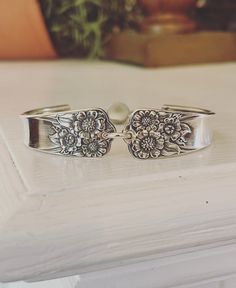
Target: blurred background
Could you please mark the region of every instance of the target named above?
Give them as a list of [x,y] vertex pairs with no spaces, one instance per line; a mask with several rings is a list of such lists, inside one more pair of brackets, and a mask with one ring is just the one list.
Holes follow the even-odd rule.
[[[154,67],[167,65],[229,61],[236,61],[236,0],[231,0],[19,0],[0,0],[0,59],[50,59],[62,57],[91,58],[97,58],[122,61],[135,64]],[[146,47],[151,47],[148,53]]]

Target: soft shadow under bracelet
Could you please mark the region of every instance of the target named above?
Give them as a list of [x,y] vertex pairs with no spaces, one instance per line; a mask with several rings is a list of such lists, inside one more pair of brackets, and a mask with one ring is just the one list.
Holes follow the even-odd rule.
[[[140,109],[130,113],[128,107],[124,104],[118,103],[110,107],[107,114],[103,109],[99,108],[79,110],[70,110],[69,105],[64,105],[49,107],[28,111],[21,115],[24,124],[25,140],[26,145],[44,152],[63,155],[94,158],[103,156],[109,152],[112,141],[116,138],[122,138],[128,146],[128,149],[133,156],[140,159],[153,159],[184,154],[204,148],[210,145],[212,141],[212,132],[209,123],[209,117],[215,113],[208,110],[190,107],[171,105],[165,105],[160,109]],[[125,125],[121,132],[117,132],[114,124],[121,124]]]

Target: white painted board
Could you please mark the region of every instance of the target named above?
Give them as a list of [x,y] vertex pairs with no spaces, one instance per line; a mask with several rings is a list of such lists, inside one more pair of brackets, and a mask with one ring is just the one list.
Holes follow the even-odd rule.
[[[191,252],[198,253],[215,248],[219,249],[236,244],[236,138],[235,130],[236,84],[236,64],[227,64],[161,69],[146,69],[110,63],[69,61],[53,61],[51,62],[4,62],[0,64],[0,200],[0,281],[35,280],[44,280],[71,275],[79,275],[153,261],[186,255]],[[44,106],[68,103],[74,108],[99,107],[106,108],[115,101],[127,102],[131,109],[146,107],[160,107],[163,103],[189,105],[209,108],[218,113],[213,121],[214,135],[214,144],[210,148],[182,157],[153,161],[137,161],[129,155],[125,143],[118,141],[114,144],[110,154],[105,159],[74,159],[44,154],[27,149],[23,144],[23,132],[18,115],[26,110]]]

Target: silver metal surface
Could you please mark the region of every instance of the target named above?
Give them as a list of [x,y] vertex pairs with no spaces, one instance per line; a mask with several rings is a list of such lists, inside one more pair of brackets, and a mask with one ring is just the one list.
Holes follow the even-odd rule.
[[162,157],[174,156],[184,154],[204,148],[208,146],[212,143],[212,133],[209,121],[210,117],[214,113],[208,110],[198,108],[173,105],[164,105],[162,109],[142,109],[134,111],[130,116],[129,122],[123,131],[125,133],[132,133],[132,139],[124,139],[128,145],[128,149],[133,156],[140,159],[154,159]]
[[113,139],[109,138],[105,139],[102,135],[104,133],[110,134],[116,132],[116,129],[110,121],[106,112],[99,108],[82,110],[66,111],[70,109],[68,105],[57,106],[37,109],[23,113],[22,118],[25,129],[25,144],[30,147],[38,149],[42,151],[57,154],[82,157],[101,157],[109,152]]
[[48,107],[28,111],[21,115],[23,121],[25,134],[25,144],[30,147],[46,152],[71,156],[86,157],[101,157],[108,153],[111,147],[112,141],[117,138],[122,138],[128,145],[129,152],[136,158],[141,159],[153,159],[184,154],[204,148],[210,145],[212,141],[212,132],[209,122],[210,116],[215,114],[209,110],[197,108],[173,105],[165,105],[160,109],[140,109],[133,112],[129,117],[128,122],[122,132],[117,132],[107,113],[103,109],[97,108],[81,110],[70,110],[69,105],[62,105],[58,106]]

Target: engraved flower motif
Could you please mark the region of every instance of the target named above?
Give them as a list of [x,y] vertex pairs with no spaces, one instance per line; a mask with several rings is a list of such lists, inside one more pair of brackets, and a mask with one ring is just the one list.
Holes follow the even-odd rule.
[[74,130],[80,137],[85,138],[93,137],[96,133],[94,132],[103,131],[105,126],[105,122],[104,115],[100,112],[102,111],[89,110],[91,111],[84,111],[78,112],[78,113],[75,118],[76,118],[74,122],[73,123],[73,128]]
[[63,154],[68,155],[72,155],[78,151],[78,150],[81,145],[81,139],[79,138],[66,128],[61,128],[63,129],[57,128],[55,128],[55,132],[53,135],[49,135],[50,140],[55,144],[59,145],[60,147],[60,153]]
[[161,152],[164,147],[164,137],[158,132],[154,132],[156,133],[149,132],[151,133],[139,133],[139,136],[133,141],[131,145],[132,153],[133,153],[135,157],[143,159],[154,158],[156,158],[160,156]]
[[136,131],[143,130],[152,131],[156,131],[158,128],[159,121],[158,118],[158,114],[156,111],[150,110],[138,110],[134,115],[132,121],[132,125]]
[[175,143],[182,146],[186,144],[187,141],[185,136],[190,133],[191,133],[191,129],[189,125],[181,121],[181,114],[167,114],[162,120],[159,124],[158,128],[158,132],[160,132],[164,137],[166,141],[171,141],[169,142]]
[[179,114],[173,115],[170,114],[170,115],[162,120],[164,121],[160,123],[158,129],[159,132],[164,134],[168,140],[169,139],[170,139],[174,141],[180,137],[180,133],[181,129],[180,121],[178,115]]
[[51,123],[52,123],[51,127],[52,133],[48,135],[49,139],[54,144],[51,149],[56,153],[67,155],[72,155],[82,157],[100,157],[106,154],[109,150],[111,145],[112,139],[104,139],[102,132],[106,133],[111,132],[115,132],[116,130],[112,123],[108,119],[106,112],[101,109],[97,109],[95,110],[90,110],[80,111],[73,113],[68,113],[58,114],[55,116],[50,118]]
[[82,153],[84,157],[101,157],[107,153],[108,147],[108,142],[105,140],[101,140],[94,138],[90,139],[83,139],[83,142],[81,147]]
[[132,131],[133,138],[127,140],[129,147],[130,152],[137,158],[145,159],[152,158],[157,158],[163,156],[170,156],[180,154],[183,150],[187,143],[189,139],[188,134],[192,134],[192,129],[190,125],[182,121],[187,118],[183,114],[175,113],[170,113],[163,111],[143,110],[139,110],[133,114],[130,124],[124,129],[128,132]]

